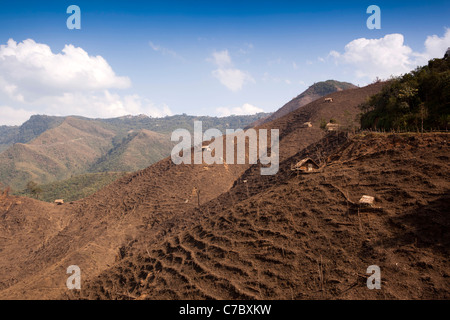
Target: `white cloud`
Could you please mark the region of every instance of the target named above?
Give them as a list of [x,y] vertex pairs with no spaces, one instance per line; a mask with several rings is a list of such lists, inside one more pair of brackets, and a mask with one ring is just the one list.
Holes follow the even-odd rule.
[[0,77],[11,86],[21,92],[26,101],[44,93],[69,92],[81,90],[98,90],[114,88],[127,88],[131,86],[130,78],[117,76],[103,57],[99,56],[89,56],[87,52],[80,48],[70,45],[66,45],[61,53],[54,54],[48,45],[37,43],[31,39],[18,43],[11,39],[6,44],[0,46]]
[[360,38],[352,41],[345,46],[345,52],[341,54],[335,51],[330,52],[330,56],[336,58],[337,63],[343,63],[355,66],[355,73],[358,78],[367,78],[372,79],[376,77],[387,78],[391,75],[399,75],[407,72],[411,70],[413,66],[413,62],[411,59],[412,49],[405,45],[403,35],[399,34],[389,34],[379,39],[372,39]]
[[241,90],[244,84],[252,80],[252,78],[246,73],[238,69],[218,69],[214,70],[212,74],[224,85],[230,90],[235,92]]
[[425,64],[430,58],[442,58],[447,47],[450,46],[450,29],[446,29],[445,35],[442,38],[435,35],[427,37],[425,44],[425,50],[423,53],[415,52],[408,46],[404,44],[404,36],[401,34],[387,34],[383,38],[375,39],[358,38],[350,42],[345,46],[344,53],[340,53],[334,50],[329,53],[330,57],[334,58],[337,64],[345,64],[353,67],[356,77],[360,79],[371,80],[377,77],[382,78],[387,78],[392,75],[397,76],[409,72],[417,66]]
[[419,62],[422,64],[426,63],[429,60],[433,58],[442,58],[446,51],[450,46],[450,28],[446,28],[446,31],[443,37],[440,37],[436,35],[428,36],[425,42],[425,52],[418,55]]
[[24,96],[18,92],[18,88],[15,84],[10,84],[7,82],[0,76],[0,91],[13,101],[20,102],[24,102]]
[[31,116],[32,115],[37,113],[38,112],[29,111],[22,109],[15,109],[11,107],[7,106],[0,106],[0,125],[19,125],[23,123],[28,120]]
[[212,61],[220,68],[226,68],[231,66],[232,65],[231,58],[229,54],[228,50],[223,50],[225,51],[215,52],[212,55]]
[[150,41],[149,44],[152,49],[157,52],[161,52],[163,55],[167,55],[180,60],[184,60],[181,56],[174,51],[170,49],[163,47],[154,43]]
[[255,114],[260,112],[264,112],[264,110],[248,103],[246,103],[240,107],[228,108],[230,107],[220,107],[216,109],[216,111],[220,117],[228,116],[233,115],[248,115]]
[[242,71],[238,69],[234,68],[228,50],[218,52],[214,52],[209,60],[216,64],[217,67],[218,68],[212,71],[212,75],[216,78],[225,86],[230,90],[235,92],[241,90],[246,83],[250,82],[254,82],[254,80],[249,73]]
[[155,105],[149,100],[137,95],[127,95],[123,96],[110,90],[127,88],[131,86],[131,80],[127,77],[117,76],[111,67],[102,56],[91,56],[81,48],[77,48],[71,45],[66,45],[61,53],[54,54],[48,45],[37,43],[30,39],[18,43],[10,39],[6,45],[0,45],[0,101],[8,106],[1,107],[0,124],[21,124],[33,114],[42,113],[53,115],[78,115],[104,118],[143,113],[154,117],[158,117],[172,114],[167,105]]

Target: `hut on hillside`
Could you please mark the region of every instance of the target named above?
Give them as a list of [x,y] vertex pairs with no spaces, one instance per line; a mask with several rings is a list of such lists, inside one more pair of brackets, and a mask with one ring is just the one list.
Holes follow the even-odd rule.
[[60,205],[64,204],[64,200],[62,199],[56,199],[54,202],[55,204]]
[[329,131],[338,131],[339,127],[339,124],[335,123],[332,123],[330,122],[326,124],[326,130]]
[[360,206],[371,207],[373,205],[375,197],[367,195],[363,195],[359,201]]
[[313,173],[318,172],[320,168],[319,165],[310,158],[306,158],[296,163],[292,168],[292,170],[296,171],[300,171],[302,173]]

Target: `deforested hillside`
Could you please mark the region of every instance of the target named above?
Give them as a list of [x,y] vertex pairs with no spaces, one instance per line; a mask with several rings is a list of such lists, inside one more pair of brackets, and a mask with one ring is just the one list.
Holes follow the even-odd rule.
[[359,127],[359,123],[358,118],[361,111],[359,105],[378,92],[382,89],[385,83],[379,82],[365,87],[336,92],[326,96],[333,99],[332,102],[326,102],[324,98],[318,99],[286,115],[271,122],[259,126],[256,128],[278,128],[281,136],[283,140],[283,144],[280,148],[280,156],[284,159],[291,156],[310,144],[317,141],[326,135],[326,130],[321,126],[323,122],[328,122],[333,119],[339,126],[343,130],[352,130]]
[[330,94],[339,91],[357,88],[356,86],[350,83],[346,82],[342,82],[334,80],[328,80],[315,83],[306,90],[290,101],[271,115],[265,118],[259,120],[254,123],[255,126],[264,124],[282,117],[292,112],[313,101]]
[[[143,235],[124,249],[115,265],[88,282],[77,297],[92,299],[448,299],[450,284],[449,244],[450,238],[446,230],[450,227],[449,210],[450,190],[449,149],[448,134],[402,135],[362,135],[349,139],[344,135],[331,135],[282,162],[279,175],[261,179],[254,170],[246,171],[228,192],[204,204],[200,208],[187,211],[183,224],[175,224],[174,229],[157,239]],[[320,173],[298,175],[290,170],[290,164],[313,154],[318,147],[327,157],[326,165]],[[366,268],[371,265],[378,265],[382,271],[382,290],[368,290],[366,286]],[[363,194],[375,197],[374,205],[365,209],[357,203]]]
[[[166,237],[179,234],[180,230],[214,217],[213,213],[202,208],[210,201],[218,201],[227,207],[238,205],[241,201],[231,190],[248,170],[256,170],[255,179],[262,179],[257,166],[224,164],[204,165],[175,165],[169,157],[146,169],[127,175],[87,198],[60,206],[53,205],[55,210],[64,210],[71,222],[56,234],[43,232],[38,237],[45,237],[46,241],[38,248],[32,248],[11,266],[11,278],[9,273],[3,274],[1,298],[61,298],[67,294],[65,284],[67,266],[75,264],[82,268],[85,281],[93,280],[107,270],[119,265],[124,258],[130,254],[142,254],[141,250],[153,250],[153,245],[159,245]],[[315,125],[315,118],[320,117],[314,111],[325,113],[335,110],[337,119],[344,109],[353,110],[369,95],[381,89],[380,85],[333,93],[332,97],[339,94],[335,103],[320,104],[318,102],[310,107],[305,106],[306,113],[299,109],[265,127],[280,130],[280,162],[285,161],[305,148],[318,142],[326,136],[326,132]],[[22,231],[15,234],[17,241],[24,241],[28,237],[36,237],[35,233],[27,232],[32,226],[19,219],[27,210],[34,210],[26,204],[11,207],[2,212],[12,219],[18,219]],[[233,288],[221,279],[222,284],[231,291],[227,295],[233,296]],[[304,121],[314,121],[313,127],[304,127]],[[23,276],[17,281],[12,281],[12,273],[16,278],[17,272]],[[133,253],[129,250],[136,245],[140,248]],[[334,145],[342,140],[333,139],[329,141]],[[89,297],[95,297],[90,290],[86,289]],[[205,275],[209,280],[216,278]],[[186,260],[186,264],[191,264],[190,260]],[[284,170],[282,165],[279,174]]]

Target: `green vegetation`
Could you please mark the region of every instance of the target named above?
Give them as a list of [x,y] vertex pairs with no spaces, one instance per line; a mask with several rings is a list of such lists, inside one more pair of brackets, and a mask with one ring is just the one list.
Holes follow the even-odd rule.
[[168,156],[169,156],[174,144],[170,140],[169,136],[145,130],[130,133],[120,141],[114,139],[113,143],[114,147],[101,157],[89,168],[89,172],[126,171],[136,171],[147,167]]
[[267,117],[270,113],[257,113],[259,114],[252,115],[220,117],[200,116],[192,116],[184,114],[181,115],[167,116],[163,118],[154,118],[143,115],[131,117],[130,116],[108,119],[96,119],[107,129],[117,132],[119,137],[125,137],[130,130],[138,131],[144,129],[165,134],[170,134],[177,129],[186,129],[192,132],[193,130],[194,121],[202,121],[203,129],[216,128],[223,132],[227,129],[243,129],[248,125],[262,118]]
[[112,172],[110,173],[94,173],[79,175],[63,181],[55,182],[43,185],[39,185],[32,181],[29,182],[24,190],[19,192],[15,192],[16,195],[37,198],[40,200],[48,202],[54,202],[55,199],[63,199],[67,202],[74,201],[88,196],[92,194],[126,174],[122,172]]
[[436,59],[430,60],[428,64],[398,78],[393,79],[383,88],[381,92],[369,98],[367,102],[361,105],[363,113],[361,116],[361,128],[366,129],[400,130],[407,131],[419,131],[436,129],[443,130],[447,130],[450,125],[450,57],[442,59]]
[[29,120],[24,123],[20,126],[0,126],[0,152],[6,149],[10,146],[15,143],[27,143],[34,139],[44,132],[48,130],[56,127],[64,121],[64,117],[59,117],[40,115],[32,115]]
[[203,121],[203,130],[214,127],[224,132],[228,128],[243,128],[268,114],[261,113],[257,115],[244,116],[216,117],[179,115],[162,118],[151,118],[144,115],[136,116],[128,116],[111,119],[90,119],[76,116],[68,117],[51,117],[39,115],[33,116],[20,127],[0,126],[0,133],[0,166],[0,181],[16,191],[24,189],[27,183],[31,180],[39,184],[46,184],[67,179],[73,175],[110,171],[115,172],[123,172],[134,171],[145,168],[169,155],[174,144],[170,139],[170,135],[173,130],[180,128],[192,130],[195,119]]
[[64,117],[60,117],[41,115],[32,115],[30,119],[20,126],[19,131],[16,142],[26,143],[34,139],[44,132],[48,130],[56,127],[60,125],[64,121]]
[[29,181],[26,186],[25,191],[28,194],[37,199],[39,199],[39,195],[42,193],[42,189],[38,184],[33,181]]
[[309,89],[311,89],[308,93],[308,94],[312,94],[312,93],[316,94],[320,96],[324,96],[337,91],[350,89],[355,87],[356,86],[352,84],[347,82],[342,82],[335,80],[326,80],[328,81],[324,81],[313,84]]
[[7,148],[16,141],[16,137],[18,136],[19,131],[19,127],[17,126],[6,126],[2,125],[4,126],[0,126],[0,152],[1,152]]

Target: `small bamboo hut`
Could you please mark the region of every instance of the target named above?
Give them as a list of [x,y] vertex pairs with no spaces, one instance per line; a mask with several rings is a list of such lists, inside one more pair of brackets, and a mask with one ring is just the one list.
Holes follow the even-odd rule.
[[326,130],[329,131],[338,131],[339,129],[339,124],[335,123],[330,123],[332,122],[326,124]]
[[319,165],[310,158],[306,158],[304,159],[303,159],[297,163],[292,167],[292,170],[301,172],[302,173],[312,173],[319,172],[320,167],[319,166]]
[[374,201],[374,197],[366,195],[363,195],[359,201],[359,203],[361,206],[365,206],[368,207],[373,205]]

